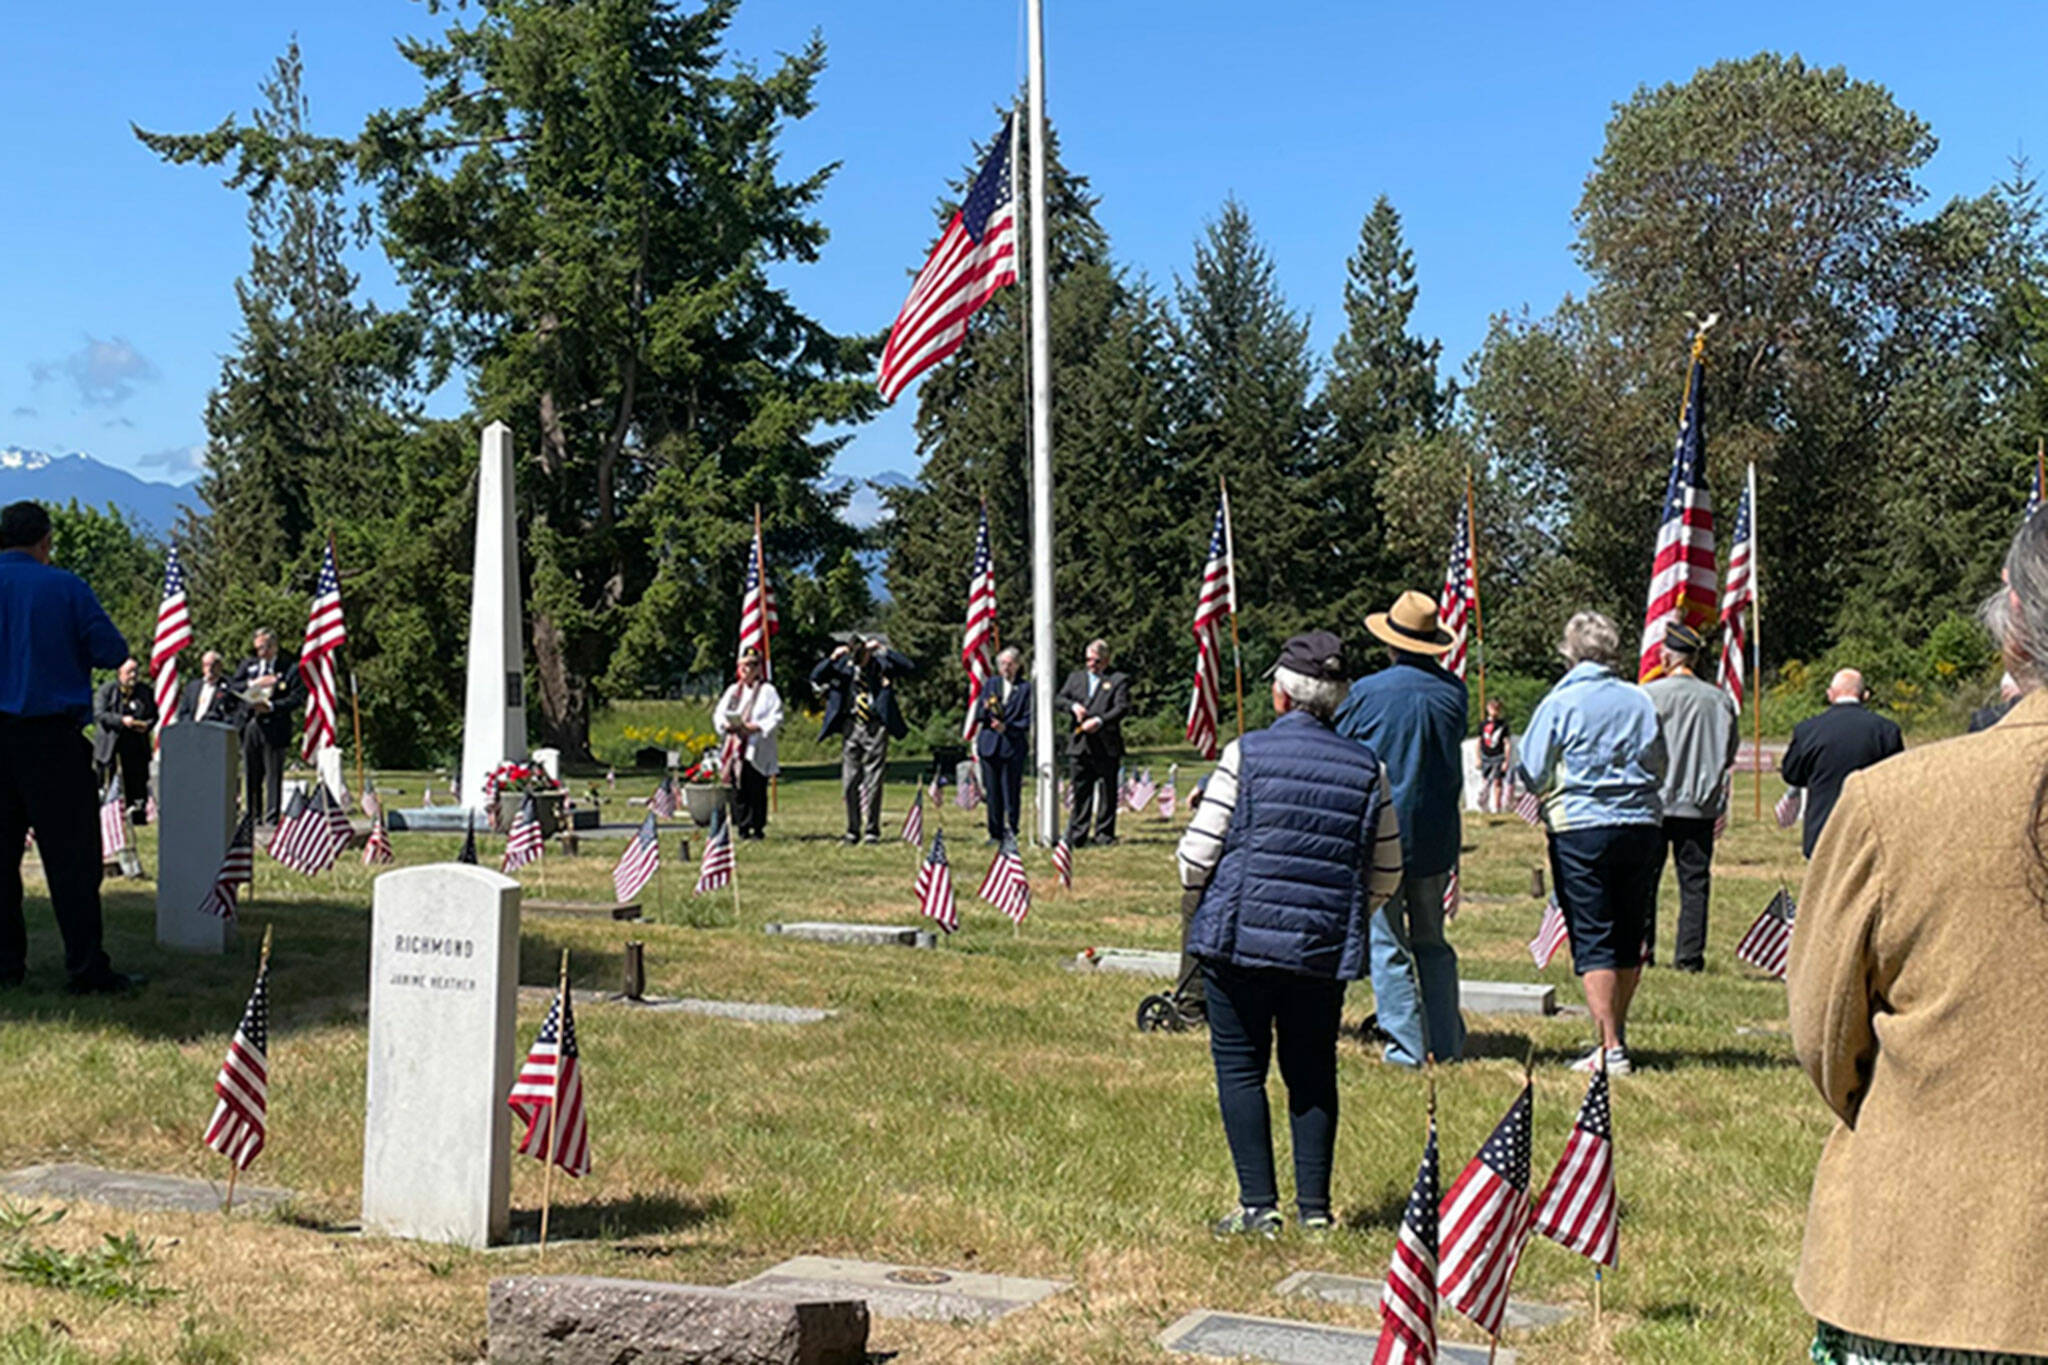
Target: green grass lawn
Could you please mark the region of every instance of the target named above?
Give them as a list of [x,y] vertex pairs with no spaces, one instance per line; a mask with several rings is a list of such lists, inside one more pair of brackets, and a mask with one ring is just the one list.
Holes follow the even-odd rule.
[[[625,939],[645,940],[650,992],[831,1007],[838,1018],[799,1028],[591,1006],[579,1012],[596,1166],[583,1181],[558,1181],[548,1270],[725,1284],[805,1251],[1074,1280],[1074,1290],[988,1327],[876,1321],[873,1346],[905,1361],[1082,1362],[1164,1359],[1152,1337],[1197,1306],[1372,1327],[1372,1310],[1275,1297],[1271,1286],[1294,1269],[1380,1276],[1423,1141],[1424,1083],[1345,1039],[1336,1190],[1343,1230],[1327,1239],[1216,1243],[1205,1227],[1235,1196],[1202,1035],[1138,1035],[1131,1015],[1150,983],[1062,970],[1087,945],[1175,947],[1174,830],[1127,813],[1120,847],[1080,852],[1073,892],[1057,892],[1044,854],[1028,854],[1038,899],[1021,932],[971,896],[985,865],[979,814],[944,808],[964,928],[935,952],[826,946],[764,936],[764,922],[811,918],[913,923],[916,853],[899,842],[844,849],[834,775],[816,766],[786,776],[768,841],[740,847],[740,900],[690,895],[691,871],[672,866],[640,926],[529,917],[523,931],[522,980],[550,984],[565,946],[580,985],[615,990]],[[215,961],[154,949],[152,887],[109,883],[109,940],[116,964],[153,977],[137,998],[79,1001],[61,995],[58,941],[30,863],[31,985],[0,997],[0,1166],[64,1160],[221,1178],[225,1163],[199,1145],[214,1071],[247,993],[263,928],[274,925],[271,1143],[246,1179],[299,1192],[282,1216],[126,1215],[79,1204],[56,1226],[0,1236],[0,1361],[478,1360],[488,1279],[534,1266],[530,1249],[482,1253],[334,1234],[357,1213],[362,1139],[369,877],[351,855],[336,873],[311,882],[260,858],[239,951]],[[1655,972],[1642,989],[1630,1035],[1640,1070],[1614,1082],[1623,1260],[1604,1288],[1605,1316],[1509,1339],[1527,1361],[1796,1361],[1811,1329],[1788,1287],[1825,1113],[1791,1060],[1782,987],[1734,964],[1733,945],[1780,880],[1800,873],[1796,834],[1755,820],[1744,778],[1736,826],[1720,850],[1709,972],[1696,978]],[[1438,1077],[1446,1185],[1513,1099],[1534,1048],[1537,1182],[1558,1156],[1584,1087],[1563,1065],[1589,1043],[1586,1019],[1472,1018],[1472,1058]],[[1506,817],[1466,821],[1465,908],[1451,931],[1467,976],[1539,980],[1525,949],[1541,911],[1528,892],[1539,836]],[[155,1305],[105,1302],[5,1275],[9,1235],[76,1250],[131,1229],[157,1242],[150,1282],[177,1291]],[[1519,1295],[1589,1307],[1588,1263],[1538,1239],[1522,1263]],[[545,860],[547,894],[606,898],[617,844],[585,840],[582,857]],[[452,857],[457,838],[399,834],[402,865]],[[512,1182],[515,1219],[538,1208],[541,1168],[520,1159]],[[1562,958],[1543,974],[1572,1005],[1582,999]],[[913,787],[894,783],[886,819],[892,832]],[[522,1048],[545,1007],[521,1004]],[[1667,956],[1676,913],[1668,882],[1662,923]],[[1361,984],[1346,1009],[1353,1024],[1370,1008]],[[1477,1339],[1468,1322],[1448,1317],[1446,1337]],[[419,775],[379,780],[416,794]]]

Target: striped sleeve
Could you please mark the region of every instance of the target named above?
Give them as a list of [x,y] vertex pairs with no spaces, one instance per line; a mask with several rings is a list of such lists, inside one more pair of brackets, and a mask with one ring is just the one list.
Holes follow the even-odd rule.
[[1195,889],[1206,886],[1220,859],[1235,804],[1240,763],[1239,743],[1233,740],[1224,749],[1204,788],[1201,799],[1176,851],[1183,888]]
[[1399,820],[1386,771],[1382,768],[1379,779],[1379,813],[1377,827],[1372,846],[1372,864],[1368,884],[1368,903],[1376,909],[1389,901],[1398,889],[1403,878],[1403,860]]

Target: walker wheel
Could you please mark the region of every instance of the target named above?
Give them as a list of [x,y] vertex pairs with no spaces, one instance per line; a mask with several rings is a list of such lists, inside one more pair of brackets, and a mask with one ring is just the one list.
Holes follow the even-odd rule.
[[1141,1033],[1160,1032],[1182,1032],[1186,1026],[1172,997],[1164,994],[1155,994],[1144,998],[1139,1005],[1136,1016],[1136,1026]]

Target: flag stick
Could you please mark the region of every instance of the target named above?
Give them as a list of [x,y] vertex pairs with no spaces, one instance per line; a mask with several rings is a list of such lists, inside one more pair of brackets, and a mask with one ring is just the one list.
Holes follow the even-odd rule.
[[366,789],[364,757],[361,730],[359,688],[356,672],[351,667],[349,674],[355,755],[358,781],[357,786],[358,801]]
[[[225,1220],[231,1213],[240,1165],[230,1157],[230,1173],[222,1213]],[[271,953],[274,924],[267,924],[260,950],[258,979],[261,980],[266,971]]]
[[731,888],[736,924],[740,918],[741,910],[737,871],[736,845],[728,824],[728,833],[729,847],[733,848],[732,865],[729,874],[729,883]]
[[1223,514],[1226,559],[1228,566],[1228,601],[1232,632],[1238,736],[1241,740],[1245,730],[1245,708],[1235,569],[1234,540],[1225,477],[1219,472],[1219,491]]
[[[766,610],[769,587],[765,567],[765,555],[762,538],[762,521],[760,505],[757,501],[754,508],[754,542],[755,566],[762,613],[762,657],[764,682],[772,680],[772,633],[769,627]],[[779,772],[770,776],[771,813],[779,814]],[[748,720],[752,714],[750,706]]]
[[1593,1306],[1593,1325],[1596,1331],[1600,1327],[1602,1316],[1602,1288],[1603,1280],[1601,1268],[1596,1264],[1593,1269],[1594,1279]]
[[1486,660],[1480,600],[1477,548],[1476,503],[1471,469],[1468,463],[1466,493],[1468,562],[1471,578],[1473,628],[1478,665],[1478,695],[1480,712],[1483,718],[1486,708]]
[[222,1214],[224,1219],[230,1216],[234,1197],[239,1167],[230,1157],[230,1172]]
[[[545,1258],[551,1203],[552,1173],[557,1163],[558,1155],[556,1148],[562,1064],[562,1050],[567,1028],[559,1028],[557,1050],[554,1066],[545,1155],[544,1180],[537,1259]],[[558,992],[558,1021],[566,1016],[569,981],[569,949],[562,950]]]

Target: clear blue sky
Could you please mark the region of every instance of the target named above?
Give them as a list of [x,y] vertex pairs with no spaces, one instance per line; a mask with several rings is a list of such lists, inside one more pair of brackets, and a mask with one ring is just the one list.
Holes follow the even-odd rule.
[[[1571,257],[1571,212],[1613,102],[1724,57],[1785,50],[1880,83],[1931,124],[1942,145],[1925,178],[1933,202],[1987,188],[2020,150],[2048,148],[2048,82],[2039,71],[2048,26],[2037,4],[1472,4],[1451,8],[1328,0],[1255,5],[1214,1],[1048,0],[1049,101],[1069,165],[1092,178],[1118,258],[1164,285],[1187,267],[1193,238],[1227,194],[1243,200],[1278,263],[1282,285],[1325,349],[1338,327],[1344,261],[1373,197],[1385,191],[1403,215],[1423,288],[1417,322],[1461,366],[1495,312],[1541,310],[1583,283]],[[197,130],[251,106],[269,63],[295,31],[304,47],[314,117],[327,131],[353,132],[369,109],[409,102],[417,88],[392,39],[439,27],[422,6],[394,0],[212,0],[198,6],[110,1],[16,6],[0,54],[0,426],[0,445],[86,450],[151,478],[188,478],[207,394],[237,325],[231,285],[247,259],[243,201],[205,171],[157,164],[128,129]],[[831,54],[815,114],[788,134],[787,166],[843,162],[821,209],[833,236],[821,263],[783,275],[798,302],[830,326],[849,331],[886,327],[933,232],[932,203],[1023,74],[1018,0],[747,0],[732,36],[736,53],[765,62],[821,29]],[[908,399],[858,436],[839,464],[850,474],[916,470]],[[396,300],[389,275],[373,257],[362,266],[373,293]]]

